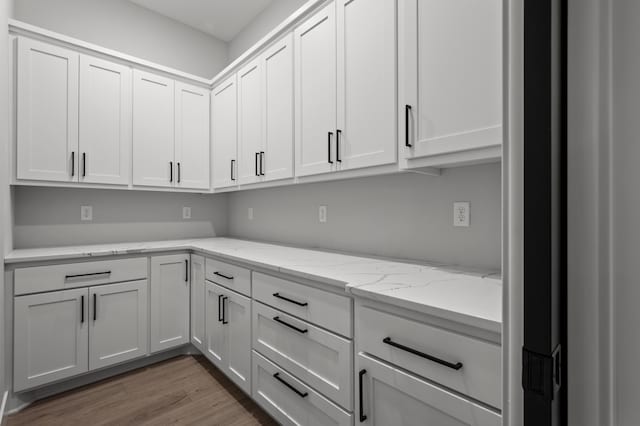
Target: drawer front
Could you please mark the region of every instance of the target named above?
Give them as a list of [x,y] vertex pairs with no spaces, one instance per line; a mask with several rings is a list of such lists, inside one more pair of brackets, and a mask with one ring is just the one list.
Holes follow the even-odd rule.
[[352,329],[352,300],[348,297],[335,294],[286,280],[259,273],[253,272],[253,297],[257,300],[305,320],[347,337],[351,338],[353,334]]
[[[356,351],[370,354],[455,390],[475,398],[494,407],[501,408],[501,351],[499,346],[438,328],[422,323],[375,310],[367,307],[358,306],[356,314],[356,336],[357,346]],[[448,366],[438,362],[443,360]]]
[[356,388],[356,398],[358,402],[354,414],[362,426],[385,426],[394,425],[417,426],[498,426],[502,424],[500,414],[410,374],[364,355],[360,354],[356,357],[356,378],[359,382]]
[[253,349],[271,360],[346,409],[351,411],[352,403],[352,342],[331,333],[257,302],[253,300]]
[[16,269],[14,273],[15,295],[25,294],[66,289],[143,279],[148,279],[148,260],[145,256],[140,258],[109,260],[92,262],[61,264],[56,265],[21,268]]
[[253,377],[252,396],[264,409],[280,423],[284,425],[298,425],[321,426],[331,425],[342,426],[352,425],[352,414],[347,413],[315,391],[253,350]]
[[251,271],[248,269],[227,263],[207,258],[206,261],[206,279],[222,286],[233,290],[247,296],[251,296]]

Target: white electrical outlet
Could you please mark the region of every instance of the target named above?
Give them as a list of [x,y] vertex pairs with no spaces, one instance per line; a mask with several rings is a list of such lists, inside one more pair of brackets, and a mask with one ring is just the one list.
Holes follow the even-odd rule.
[[470,203],[468,202],[454,202],[453,217],[453,225],[456,227],[469,227]]
[[325,205],[320,205],[318,211],[318,219],[320,223],[326,223],[327,221],[327,206]]
[[183,219],[191,219],[191,207],[185,207],[187,206],[183,207]]
[[248,220],[252,221],[254,217],[254,209],[251,207],[249,207],[248,210]]
[[92,213],[92,206],[81,206],[81,220],[84,221],[92,221],[93,216]]

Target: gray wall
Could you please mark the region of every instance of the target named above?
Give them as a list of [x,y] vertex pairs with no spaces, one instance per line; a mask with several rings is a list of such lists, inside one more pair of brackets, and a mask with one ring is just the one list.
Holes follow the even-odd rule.
[[305,4],[306,0],[273,0],[271,5],[262,12],[233,39],[229,44],[228,55],[230,63],[238,57],[283,21],[296,10]]
[[[218,236],[227,234],[227,196],[223,194],[209,195],[138,191],[52,188],[30,187],[16,187],[14,191],[14,248],[22,248],[132,241],[141,241]],[[93,205],[93,222],[80,221],[80,205]],[[192,220],[182,220],[182,206],[192,207]]]
[[210,78],[227,65],[227,44],[205,33],[124,0],[17,0],[15,7],[14,18],[34,25],[148,60],[200,76]]
[[[438,261],[454,264],[492,269],[500,269],[501,249],[501,172],[499,163],[445,170],[442,176],[437,177],[415,174],[394,175],[248,191],[229,194],[229,234],[236,237],[413,259]],[[471,202],[470,228],[456,228],[452,226],[454,200]],[[318,218],[318,205],[328,205],[328,222],[320,225]],[[248,221],[248,207],[254,208],[254,221]]]

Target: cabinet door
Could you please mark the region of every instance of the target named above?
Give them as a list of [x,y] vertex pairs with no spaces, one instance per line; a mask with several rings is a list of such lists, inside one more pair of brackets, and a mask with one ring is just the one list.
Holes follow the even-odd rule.
[[213,184],[214,188],[221,188],[237,185],[237,95],[236,76],[234,75],[215,88],[212,93],[212,137],[213,159]]
[[86,288],[15,297],[14,302],[14,391],[20,391],[83,373],[88,371],[88,329],[89,319],[87,310],[88,292]]
[[396,35],[396,0],[337,0],[337,50],[338,88],[336,150],[336,157],[339,169],[351,169],[395,163],[397,150],[396,111],[397,100],[396,85],[397,44]]
[[293,177],[293,135],[294,131],[293,116],[293,34],[290,33],[263,53],[264,90],[263,94],[264,154],[262,158],[262,170],[264,174],[264,180],[268,181]]
[[263,129],[262,76],[263,71],[260,57],[244,67],[237,73],[238,87],[238,175],[240,184],[248,184],[260,181],[262,173]]
[[[400,15],[401,29],[399,45],[400,73],[399,144],[403,159],[475,150],[501,144],[502,134],[501,126],[502,120],[502,2],[498,0],[470,2],[463,0],[406,0],[401,3]],[[412,147],[405,147],[407,140]]]
[[130,175],[130,158],[132,131],[132,71],[130,67],[87,56],[80,55],[80,104],[78,173],[82,182],[88,183],[125,185],[129,183]]
[[227,360],[227,353],[225,328],[226,324],[223,324],[223,315],[222,299],[224,296],[224,290],[219,286],[207,280],[204,287],[206,292],[205,299],[205,356],[215,365],[221,370],[225,371]]
[[191,255],[191,311],[191,343],[202,352],[204,353],[205,329],[205,259],[201,256],[195,255]]
[[16,175],[17,179],[24,179],[66,182],[77,181],[78,177],[78,53],[25,38],[18,38],[17,54],[17,160]]
[[225,329],[227,350],[227,354],[226,373],[239,387],[249,394],[251,394],[251,299],[228,290],[224,292],[223,305],[223,321]]
[[210,186],[210,140],[209,136],[210,121],[209,103],[210,105],[209,91],[198,87],[176,82],[175,87],[175,138],[176,186],[181,188],[202,189],[208,190]]
[[89,312],[90,332],[89,366],[91,370],[97,369],[146,355],[148,351],[148,305],[147,280],[136,281],[93,287],[89,288],[90,304]]
[[150,329],[151,337],[151,352],[155,352],[184,344],[189,342],[189,254],[180,254],[178,255],[156,256],[151,258],[151,285],[150,289],[151,323]]
[[133,77],[133,184],[144,186],[169,187],[173,186],[175,178],[174,149],[174,81],[170,79],[134,69]]
[[474,403],[422,379],[377,361],[361,353],[356,358],[356,419],[360,419],[360,424],[385,426],[390,425],[422,426],[501,426],[501,416],[497,413]]
[[335,169],[336,93],[336,43],[335,2],[332,2],[310,18],[294,31],[295,55],[295,111],[296,153],[296,176],[302,176],[329,172]]

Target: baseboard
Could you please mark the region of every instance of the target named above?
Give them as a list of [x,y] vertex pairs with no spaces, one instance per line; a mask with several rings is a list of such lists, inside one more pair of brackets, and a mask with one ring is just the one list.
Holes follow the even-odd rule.
[[3,394],[2,401],[0,407],[0,425],[4,426],[7,422],[6,415],[5,411],[9,393],[10,392],[6,391]]

